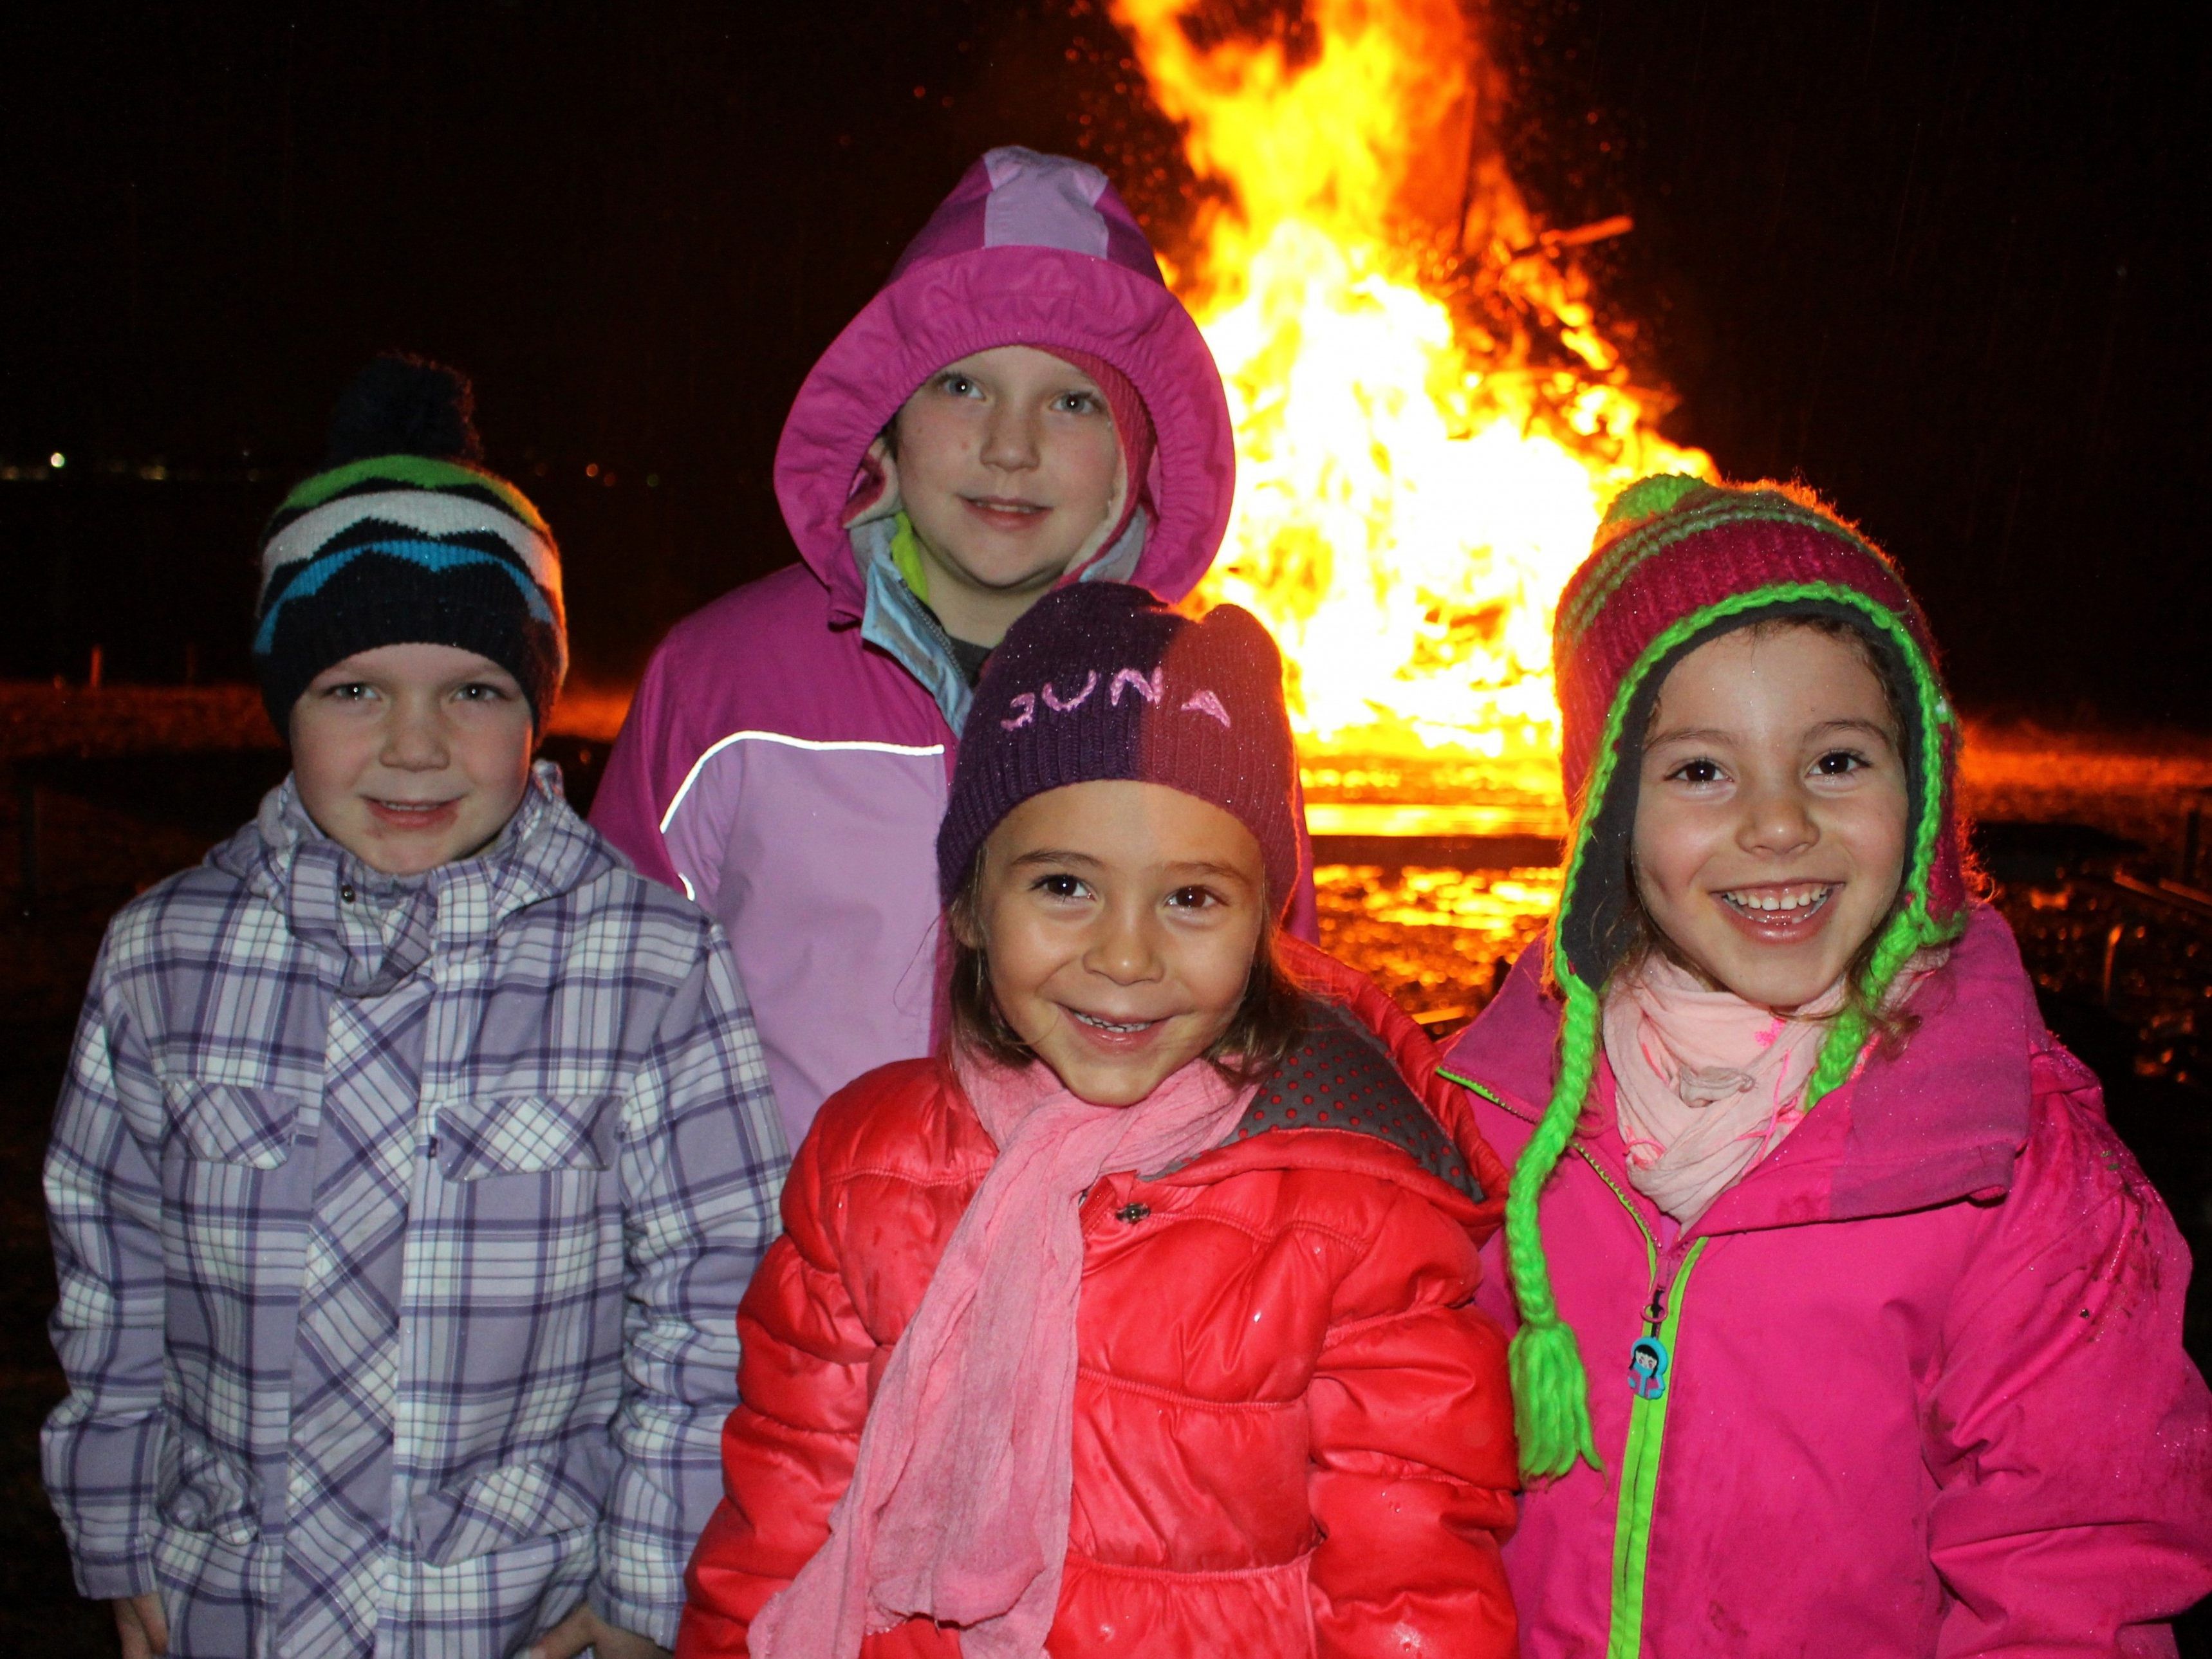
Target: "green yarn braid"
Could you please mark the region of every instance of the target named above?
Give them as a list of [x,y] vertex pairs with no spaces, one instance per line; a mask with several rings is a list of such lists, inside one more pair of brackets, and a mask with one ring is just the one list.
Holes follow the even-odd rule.
[[1900,973],[1917,951],[1956,936],[1964,927],[1964,915],[1940,922],[1927,913],[1928,884],[1942,827],[1942,727],[1954,718],[1936,685],[1930,667],[1902,629],[1892,624],[1915,680],[1923,765],[1929,774],[1922,782],[1922,811],[1913,830],[1913,842],[1905,881],[1908,899],[1889,922],[1869,957],[1855,998],[1838,1015],[1824,1040],[1803,1095],[1803,1109],[1808,1114],[1822,1098],[1850,1078],[1872,1033],[1869,1009],[1879,1007]]
[[1803,1093],[1803,1109],[1808,1114],[1820,1099],[1850,1078],[1873,1031],[1867,1005],[1877,1006],[1898,973],[1921,946],[1927,930],[1917,896],[1889,923],[1869,959],[1856,1000],[1848,1003],[1835,1018],[1824,1039]]
[[1538,1220],[1538,1196],[1573,1133],[1595,1074],[1600,1041],[1599,1003],[1595,992],[1578,979],[1567,980],[1558,1077],[1551,1100],[1512,1171],[1505,1207],[1506,1252],[1522,1323],[1510,1346],[1509,1362],[1521,1467],[1525,1479],[1556,1478],[1568,1473],[1578,1457],[1599,1469],[1588,1405],[1588,1382],[1573,1332],[1558,1315]]

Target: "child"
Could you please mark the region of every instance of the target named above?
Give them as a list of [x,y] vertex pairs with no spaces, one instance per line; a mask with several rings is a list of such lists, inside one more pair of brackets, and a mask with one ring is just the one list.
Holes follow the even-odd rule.
[[269,711],[292,744],[293,775],[204,866],[163,882],[116,916],[95,969],[46,1168],[60,1294],[52,1334],[72,1390],[46,1425],[43,1469],[86,1595],[113,1599],[125,1656],[407,1654],[477,1659],[520,1652],[636,1659],[675,1639],[684,1562],[713,1499],[716,1437],[733,1396],[735,1305],[768,1238],[785,1148],[744,995],[713,923],[635,872],[562,802],[556,770],[529,759],[566,667],[559,564],[544,521],[514,487],[477,465],[463,381],[412,359],[375,363],[342,402],[329,466],[290,493],[266,535],[255,659]]
[[1515,1482],[1501,1333],[1471,1304],[1504,1175],[1419,1030],[1365,981],[1277,931],[1298,868],[1291,750],[1273,644],[1248,613],[1226,606],[1193,623],[1133,587],[1100,583],[1056,591],[1016,625],[981,678],[936,851],[954,957],[948,1051],[870,1073],[826,1103],[786,1189],[785,1226],[742,1310],[741,1403],[724,1435],[727,1493],[695,1555],[679,1654],[809,1659],[1125,1654],[1510,1655],[1515,1628],[1497,1557]]
[[[1562,600],[1555,629],[1568,798],[1578,805],[1561,900],[1545,953],[1532,951],[1449,1057],[1488,1097],[1476,1110],[1485,1133],[1517,1153],[1505,1234],[1519,1323],[1512,1359],[1523,1471],[1540,1478],[1507,1559],[1530,1656],[2172,1652],[2165,1621],[2212,1588],[2212,1402],[2178,1341],[2188,1258],[2166,1212],[2104,1120],[2097,1082],[2048,1035],[2005,922],[1970,895],[1954,783],[1958,732],[1923,617],[1887,559],[1801,490],[1658,477],[1625,492]],[[1516,1309],[1490,1289],[1485,1303],[1510,1325]]]
[[[908,248],[887,283],[822,356],[793,403],[775,459],[776,492],[803,562],[734,591],[677,627],[648,665],[593,804],[593,822],[649,875],[680,887],[724,922],[752,994],[777,1097],[795,1146],[824,1097],[867,1069],[931,1051],[938,962],[930,853],[977,672],[1011,623],[1054,586],[1085,579],[1134,581],[1171,602],[1192,590],[1217,552],[1230,512],[1235,463],[1219,374],[1191,318],[1163,283],[1146,240],[1101,173],[1081,162],[1006,147],[981,157]],[[1310,884],[1294,923],[1310,931]]]

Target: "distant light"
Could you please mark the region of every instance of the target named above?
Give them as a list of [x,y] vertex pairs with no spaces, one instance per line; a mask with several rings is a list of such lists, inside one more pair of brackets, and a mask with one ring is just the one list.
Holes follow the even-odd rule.
[[587,465],[585,469],[585,475],[588,477],[597,477],[599,474],[600,469],[598,464],[594,462]]
[[55,470],[62,470],[66,465],[66,457],[62,452],[57,451],[51,453],[48,459],[50,467]]
[[660,482],[660,476],[657,473],[648,473],[645,481],[647,488],[659,488]]

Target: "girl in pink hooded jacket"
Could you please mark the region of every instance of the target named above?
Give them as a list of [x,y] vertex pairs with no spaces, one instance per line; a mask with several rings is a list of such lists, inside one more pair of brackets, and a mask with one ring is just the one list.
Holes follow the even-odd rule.
[[1522,1467],[1533,1483],[1506,1559],[1528,1655],[1551,1656],[2172,1654],[2167,1621],[2212,1589],[2212,1400],[2179,1341],[2188,1255],[2166,1211],[2104,1119],[2097,1081],[2046,1032],[2008,929],[1969,893],[1953,786],[1958,732],[1921,612],[1883,555],[1799,491],[1656,477],[1624,493],[1562,599],[1554,629],[1568,793],[1577,811],[1555,922],[1447,1060],[1475,1089],[1482,1132],[1516,1162],[1504,1231],[1513,1296],[1482,1290],[1509,1327]]
[[[1233,497],[1233,440],[1219,373],[1194,322],[1164,283],[1147,240],[1102,173],[1081,162],[1006,147],[980,159],[902,254],[888,283],[831,344],[803,384],[783,431],[774,470],[779,501],[803,561],[732,592],[677,626],[648,665],[595,801],[592,820],[647,874],[683,890],[724,922],[753,1002],[776,1096],[795,1146],[829,1093],[878,1065],[930,1051],[938,968],[933,841],[945,806],[957,740],[983,659],[1014,619],[1055,585],[1097,579],[1133,582],[1172,602],[1194,588],[1219,547]],[[1304,882],[1291,926],[1310,936],[1310,880]]]

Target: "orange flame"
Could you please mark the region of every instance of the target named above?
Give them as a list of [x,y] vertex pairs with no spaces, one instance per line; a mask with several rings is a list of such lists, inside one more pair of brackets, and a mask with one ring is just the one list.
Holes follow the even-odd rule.
[[1161,108],[1183,129],[1188,158],[1204,187],[1193,268],[1170,271],[1222,366],[1237,434],[1238,496],[1228,543],[1197,601],[1246,605],[1270,624],[1290,660],[1293,720],[1309,754],[1457,752],[1514,791],[1555,793],[1556,719],[1549,670],[1551,614],[1614,490],[1652,470],[1712,471],[1706,455],[1668,443],[1652,430],[1664,398],[1632,387],[1620,353],[1601,331],[1570,246],[1626,227],[1609,223],[1559,235],[1537,225],[1488,137],[1492,76],[1455,0],[1308,0],[1298,39],[1208,38],[1192,0],[1110,0]]

